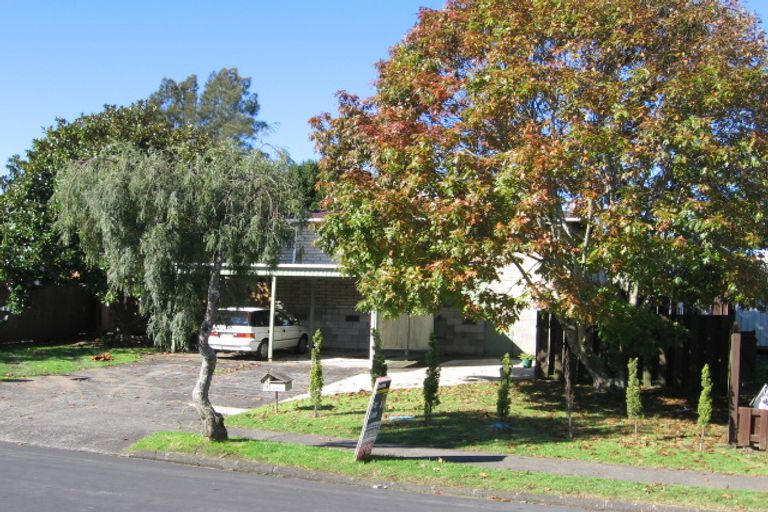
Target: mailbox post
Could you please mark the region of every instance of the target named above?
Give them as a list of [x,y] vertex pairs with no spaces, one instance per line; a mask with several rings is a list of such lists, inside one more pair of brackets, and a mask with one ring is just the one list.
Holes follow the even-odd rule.
[[278,373],[267,373],[261,380],[264,391],[274,391],[275,395],[274,410],[276,414],[278,412],[279,392],[283,392],[291,390],[292,386],[292,378]]

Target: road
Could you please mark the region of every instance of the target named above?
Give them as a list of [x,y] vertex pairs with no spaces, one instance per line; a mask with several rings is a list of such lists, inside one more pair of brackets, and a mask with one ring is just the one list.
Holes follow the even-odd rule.
[[283,512],[399,511],[417,512],[484,511],[577,512],[582,509],[542,506],[524,503],[502,503],[486,500],[402,493],[389,490],[238,473],[114,456],[4,443],[0,443],[0,509],[17,512],[82,512],[86,511],[133,512],[192,512],[273,510]]

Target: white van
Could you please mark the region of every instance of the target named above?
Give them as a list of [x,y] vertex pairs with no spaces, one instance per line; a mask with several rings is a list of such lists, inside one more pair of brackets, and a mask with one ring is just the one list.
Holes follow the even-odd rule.
[[[268,355],[269,320],[269,309],[257,307],[244,307],[242,308],[226,308],[217,310],[217,317],[209,338],[209,344],[214,351],[254,352],[261,359],[267,359]],[[307,352],[309,335],[307,329],[300,325],[291,315],[281,310],[276,310],[275,315],[273,349],[292,349],[299,354]]]

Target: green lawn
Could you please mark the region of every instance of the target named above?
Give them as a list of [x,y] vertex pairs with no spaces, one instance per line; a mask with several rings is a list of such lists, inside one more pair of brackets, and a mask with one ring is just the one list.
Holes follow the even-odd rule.
[[155,352],[155,348],[134,344],[109,344],[97,339],[72,343],[40,344],[26,342],[0,345],[0,379],[4,380],[45,375],[69,374],[87,368],[107,366],[135,362],[147,354]]
[[178,452],[216,457],[233,457],[271,464],[296,467],[383,482],[404,482],[427,486],[441,486],[484,489],[493,492],[513,492],[535,494],[551,494],[634,502],[655,503],[724,510],[765,510],[768,493],[745,491],[728,491],[680,486],[652,485],[593,478],[562,476],[539,473],[480,468],[471,465],[422,460],[408,460],[377,456],[367,463],[354,463],[351,451],[281,443],[236,439],[219,443],[211,443],[199,435],[184,433],[158,433],[143,439],[131,447],[132,451]]
[[[725,445],[725,425],[712,425],[704,452],[698,451],[698,436],[693,413],[685,408],[684,400],[665,397],[656,390],[644,391],[643,396],[647,417],[642,426],[640,438],[635,441],[632,426],[625,420],[623,394],[596,393],[585,387],[577,389],[576,438],[568,441],[560,384],[546,381],[528,381],[512,384],[512,414],[505,429],[498,429],[495,407],[497,383],[491,382],[441,388],[439,405],[431,425],[425,425],[421,418],[421,389],[395,390],[389,394],[385,419],[379,438],[383,442],[537,456],[627,464],[648,467],[684,468],[697,470],[739,474],[768,475],[768,454],[738,449]],[[324,397],[324,407],[319,418],[315,418],[308,401],[284,404],[276,416],[268,405],[227,419],[228,425],[269,430],[309,433],[353,439],[357,438],[368,400],[368,393]],[[397,420],[392,417],[414,415],[414,420]]]

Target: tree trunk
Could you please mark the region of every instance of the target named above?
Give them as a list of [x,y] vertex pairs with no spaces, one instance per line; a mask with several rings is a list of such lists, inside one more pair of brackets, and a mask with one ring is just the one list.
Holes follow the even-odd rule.
[[199,376],[192,394],[193,402],[203,424],[203,434],[213,441],[222,441],[228,439],[228,433],[224,423],[223,416],[215,411],[209,400],[209,391],[217,360],[216,353],[209,347],[208,340],[212,328],[220,297],[220,274],[222,266],[221,256],[216,255],[213,262],[208,290],[206,313],[198,335],[198,346],[202,361]]
[[580,324],[573,324],[565,321],[561,321],[565,332],[565,338],[569,348],[576,356],[580,363],[589,374],[592,379],[594,388],[598,390],[604,390],[612,388],[617,388],[622,389],[624,386],[624,381],[619,376],[613,375],[605,361],[599,356],[594,351],[591,343],[592,339],[587,328]]

